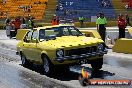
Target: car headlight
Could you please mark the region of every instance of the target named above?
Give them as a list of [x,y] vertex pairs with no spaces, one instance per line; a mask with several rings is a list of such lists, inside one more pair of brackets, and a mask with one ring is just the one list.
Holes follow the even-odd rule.
[[99,44],[97,49],[99,50],[97,51],[103,51],[104,47],[104,45],[103,44]]
[[56,55],[58,56],[56,57],[60,57],[64,56],[64,51],[62,50],[57,50]]

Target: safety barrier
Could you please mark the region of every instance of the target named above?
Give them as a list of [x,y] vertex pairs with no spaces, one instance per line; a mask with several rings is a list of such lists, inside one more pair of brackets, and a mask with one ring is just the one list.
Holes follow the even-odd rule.
[[112,52],[123,53],[132,54],[132,39],[129,39],[124,38],[116,40],[116,42],[112,49],[114,51]]
[[89,37],[100,38],[101,38],[101,37],[97,31],[95,30],[80,30],[81,32],[85,34],[85,36]]
[[32,29],[18,29],[17,31],[16,40],[22,40],[25,34],[30,30]]
[[[84,22],[84,25],[82,26],[87,27],[96,27],[96,23],[94,22]],[[108,21],[107,25],[108,27],[112,27],[117,25],[116,21]],[[80,22],[74,22],[74,24],[76,27],[80,27]]]

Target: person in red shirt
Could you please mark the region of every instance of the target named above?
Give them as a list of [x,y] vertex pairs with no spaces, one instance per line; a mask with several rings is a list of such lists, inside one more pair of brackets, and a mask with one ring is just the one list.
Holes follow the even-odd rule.
[[118,17],[117,24],[118,24],[119,32],[119,38],[125,38],[125,32],[126,24],[126,20],[124,19],[122,14],[121,13]]
[[59,17],[55,15],[54,15],[52,19],[52,23],[51,21],[52,25],[59,25]]
[[18,29],[20,29],[21,22],[19,18],[16,18],[14,22],[13,20],[13,24],[15,25],[15,31],[17,32]]

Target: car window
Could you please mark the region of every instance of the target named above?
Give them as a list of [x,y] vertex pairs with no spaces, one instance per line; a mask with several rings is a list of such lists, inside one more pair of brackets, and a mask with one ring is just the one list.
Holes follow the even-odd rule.
[[42,41],[46,39],[46,40],[49,39],[47,40],[51,39],[55,39],[56,37],[67,36],[82,36],[82,34],[78,29],[73,26],[62,26],[60,27],[56,27],[44,29],[41,29],[39,32],[39,36],[40,42],[42,39]]
[[46,39],[51,39],[55,37],[57,37],[55,36],[59,33],[57,28],[51,28],[49,29],[41,29],[39,32],[39,37],[40,41],[42,41]]
[[38,31],[37,30],[33,32],[32,36],[32,40],[37,39],[38,39]]
[[63,36],[81,36],[82,34],[78,29],[72,26],[70,27],[62,27],[61,31],[62,29],[63,31]]
[[39,32],[39,39],[44,39],[45,37],[45,30],[41,29]]
[[79,31],[75,30],[73,27],[69,27],[68,31],[69,29],[69,33],[70,33],[74,36],[81,35]]
[[70,33],[68,29],[67,28],[63,28],[63,35],[70,35]]
[[29,42],[31,39],[32,31],[30,31],[26,34],[25,38],[25,42]]
[[50,28],[52,29],[45,30],[45,35],[46,37],[58,34],[58,32],[57,30],[56,32],[57,28]]

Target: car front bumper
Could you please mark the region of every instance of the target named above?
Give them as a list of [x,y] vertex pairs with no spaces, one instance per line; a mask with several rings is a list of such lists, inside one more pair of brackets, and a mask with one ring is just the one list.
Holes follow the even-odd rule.
[[77,55],[73,55],[69,56],[59,57],[55,58],[55,62],[56,61],[61,63],[68,60],[82,60],[87,58],[99,56],[104,56],[102,55],[107,54],[108,50],[105,49],[104,51],[100,52],[95,52],[83,54]]

